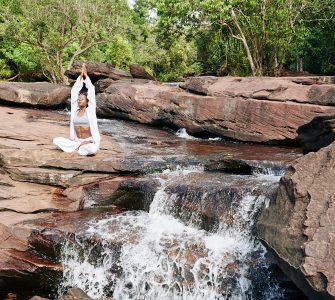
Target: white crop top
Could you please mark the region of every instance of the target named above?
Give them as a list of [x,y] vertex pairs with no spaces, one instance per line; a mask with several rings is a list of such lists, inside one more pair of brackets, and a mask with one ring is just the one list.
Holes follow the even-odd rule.
[[87,115],[87,113],[86,110],[83,116],[77,116],[78,112],[76,112],[73,120],[74,126],[89,126],[89,121]]

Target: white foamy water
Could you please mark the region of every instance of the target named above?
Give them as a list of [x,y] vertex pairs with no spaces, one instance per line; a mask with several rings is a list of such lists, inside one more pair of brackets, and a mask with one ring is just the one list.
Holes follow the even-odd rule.
[[[64,268],[63,290],[71,286],[77,286],[83,289],[93,298],[112,296],[117,300],[130,299],[178,299],[176,300],[261,299],[253,293],[254,286],[252,270],[266,265],[263,261],[265,250],[254,238],[251,233],[255,216],[267,201],[264,196],[256,196],[246,193],[238,204],[237,211],[229,222],[221,221],[216,232],[207,232],[175,218],[169,213],[177,195],[165,193],[165,187],[169,185],[169,180],[182,180],[182,175],[191,171],[200,171],[194,170],[177,170],[164,172],[164,179],[160,177],[161,187],[155,195],[149,211],[126,212],[103,220],[92,221],[86,233],[85,240],[95,240],[90,244],[81,242],[64,245],[62,261]],[[267,285],[268,277],[264,278],[262,295],[268,299],[280,295],[276,287]]]
[[190,140],[201,140],[218,141],[223,141],[223,138],[219,137],[205,139],[197,138],[187,133],[187,130],[185,128],[181,128],[177,130],[176,134],[178,137]]
[[223,138],[219,137],[214,137],[216,138],[208,138],[209,141],[223,141]]
[[[278,163],[273,162],[269,161],[262,161],[261,163],[257,161],[250,161],[251,165],[253,165],[252,170],[252,174],[257,176],[261,176],[265,175],[263,179],[266,179],[266,176],[270,175],[271,176],[276,176],[276,177],[284,175],[285,172],[287,168],[287,166],[278,164]],[[278,177],[277,180],[279,181]]]
[[[171,174],[171,177],[176,177],[180,175],[183,175],[188,174],[192,172],[203,172],[204,170],[204,166],[200,164],[196,164],[198,165],[189,165],[185,167],[178,165],[173,169],[167,169],[163,170],[162,174]],[[159,177],[158,178],[159,180]]]
[[188,134],[185,128],[180,128],[176,133],[177,136],[181,138],[192,140],[198,140],[200,139]]

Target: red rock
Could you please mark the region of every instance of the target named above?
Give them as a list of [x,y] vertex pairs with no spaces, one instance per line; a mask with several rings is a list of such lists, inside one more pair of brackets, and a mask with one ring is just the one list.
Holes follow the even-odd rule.
[[59,264],[53,263],[31,254],[27,252],[28,248],[27,240],[23,239],[19,237],[14,233],[12,229],[0,223],[0,277],[19,277],[24,276],[24,274],[32,273],[36,272],[42,268],[46,268],[52,270],[61,270]]
[[264,241],[269,248],[273,249],[278,257],[279,264],[283,270],[310,299],[335,299],[335,293],[335,238],[335,163],[335,142],[327,147],[322,149],[315,153],[310,153],[297,160],[286,174],[282,177],[277,198],[270,202],[269,208],[263,212],[257,226],[260,238]]
[[[182,88],[209,96],[225,96],[249,98],[263,100],[272,100],[284,102],[290,101],[294,102],[327,105],[335,105],[335,92],[334,77],[259,77],[193,77],[181,85]],[[305,85],[306,81],[314,83]]]
[[94,84],[96,93],[98,93],[102,92],[106,89],[112,84],[114,83],[114,80],[109,78],[105,78],[107,79],[101,79],[95,82]]
[[[309,104],[308,91],[299,96],[299,89],[306,88],[310,89],[314,86],[298,85],[294,83],[297,87],[291,91],[287,91],[285,95],[276,93],[281,88],[281,81],[288,83],[283,79],[272,79],[267,82],[258,82],[258,86],[249,79],[247,89],[245,85],[240,85],[240,80],[231,86],[232,77],[225,84],[225,94],[222,93],[222,82],[218,85],[215,78],[205,78],[210,84],[207,89],[214,96],[204,96],[188,93],[176,87],[152,82],[141,83],[126,81],[115,83],[104,92],[97,95],[97,111],[100,116],[107,117],[119,117],[149,124],[174,126],[186,128],[192,134],[209,133],[227,137],[241,141],[283,143],[293,142],[298,143],[296,130],[301,126],[309,122],[315,117],[335,113],[335,107],[323,105]],[[331,102],[333,98],[324,101],[322,94],[316,102]],[[256,92],[258,97],[269,98],[265,100],[252,98]],[[273,96],[260,95],[262,87],[265,92]],[[331,94],[334,89],[333,84],[327,91]],[[299,99],[300,103],[291,101],[294,98]],[[329,85],[324,85],[321,87],[327,89]],[[202,91],[207,90],[202,86]],[[221,81],[226,79],[221,77]]]
[[58,107],[66,104],[66,100],[70,97],[70,87],[62,85],[54,84],[46,82],[25,83],[21,82],[0,82],[0,100],[16,104],[21,104],[38,107]]
[[130,64],[130,72],[134,79],[135,78],[139,78],[143,79],[156,80],[153,76],[148,73],[144,68],[136,64],[132,64],[131,66]]
[[[97,79],[109,78],[115,80],[117,80],[127,78],[132,78],[131,74],[122,70],[119,70],[115,68],[112,64],[105,63],[101,63],[96,61],[85,61],[86,65],[88,74],[92,79],[94,81],[99,80]],[[72,79],[76,79],[80,74],[82,65],[83,62],[75,62],[70,70],[65,71],[65,75]]]

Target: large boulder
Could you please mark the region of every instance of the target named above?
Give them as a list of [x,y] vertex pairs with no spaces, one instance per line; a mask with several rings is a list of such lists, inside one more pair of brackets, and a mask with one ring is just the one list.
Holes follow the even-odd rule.
[[[121,70],[115,68],[112,64],[96,62],[97,61],[86,61],[87,70],[88,74],[93,81],[96,81],[100,79],[109,78],[115,80],[123,79],[128,78],[132,78],[131,74],[128,72]],[[75,79],[79,76],[81,71],[82,65],[84,61],[82,62],[76,62],[72,65],[71,69],[66,71],[65,75],[71,79]]]
[[[335,95],[328,98],[320,98],[313,104],[306,98],[294,102],[289,92],[276,96],[279,98],[260,97],[260,90],[264,85],[268,91],[271,85],[275,89],[279,89],[282,79],[272,78],[259,83],[256,89],[253,84],[249,83],[250,92],[241,81],[228,93],[211,93],[211,96],[199,95],[208,93],[205,87],[196,90],[198,94],[190,93],[176,86],[149,81],[124,80],[113,83],[104,92],[97,95],[97,113],[103,117],[115,117],[133,120],[143,123],[158,125],[166,125],[174,127],[183,127],[193,134],[209,134],[222,136],[242,141],[282,143],[297,143],[297,135],[296,130],[301,126],[311,121],[314,117],[335,114],[335,107],[317,104],[315,103],[331,104]],[[219,80],[228,90],[233,78],[206,78],[200,80],[208,82],[210,87],[214,86],[213,82]],[[320,85],[320,89],[327,89],[329,96],[335,90],[334,85]],[[297,91],[301,87],[314,87],[312,86],[295,84]],[[258,97],[254,97],[257,92]]]
[[130,72],[133,77],[134,78],[147,79],[152,80],[156,80],[152,75],[148,73],[145,69],[137,64],[134,64],[130,65]]
[[58,107],[62,106],[66,104],[66,100],[70,97],[70,87],[62,85],[54,84],[46,82],[23,83],[19,82],[0,82],[0,100],[10,103],[38,107]]
[[277,197],[270,202],[269,206],[262,214],[257,225],[259,238],[276,254],[280,267],[310,299],[335,299],[335,211],[335,142],[317,152],[310,153],[298,159],[281,179]]
[[334,77],[285,77],[197,77],[193,77],[188,79],[185,83],[180,84],[181,87],[187,90],[209,96],[224,96],[248,98],[253,99],[278,101],[283,102],[293,102],[335,106],[335,92]]

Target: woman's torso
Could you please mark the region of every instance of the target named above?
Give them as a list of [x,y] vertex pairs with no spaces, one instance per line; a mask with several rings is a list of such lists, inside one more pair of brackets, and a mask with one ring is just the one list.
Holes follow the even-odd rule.
[[78,138],[84,139],[88,138],[92,136],[90,129],[90,127],[87,110],[85,109],[84,113],[78,110],[75,114],[73,121],[76,134]]

